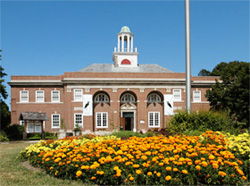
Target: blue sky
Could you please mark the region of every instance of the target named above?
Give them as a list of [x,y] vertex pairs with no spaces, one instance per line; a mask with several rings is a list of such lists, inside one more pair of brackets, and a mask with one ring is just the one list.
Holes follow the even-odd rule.
[[[1,33],[2,65],[8,75],[4,80],[9,83],[11,75],[60,75],[66,72],[76,71],[93,63],[113,63],[112,58],[113,49],[117,44],[117,34],[124,25],[129,26],[134,36],[134,46],[138,48],[140,64],[158,64],[176,72],[185,72],[185,11],[184,1],[94,1],[12,1],[1,1]],[[202,68],[211,70],[220,62],[228,62],[236,60],[249,62],[249,1],[190,1],[191,20],[191,73],[196,76]],[[10,88],[7,84],[7,90],[10,95]],[[6,102],[10,104],[10,96]]]

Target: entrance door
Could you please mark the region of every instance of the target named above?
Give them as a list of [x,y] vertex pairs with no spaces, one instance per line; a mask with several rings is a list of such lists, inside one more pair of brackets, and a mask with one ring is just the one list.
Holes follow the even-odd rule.
[[125,118],[125,125],[124,130],[131,131],[133,128],[134,114],[133,112],[123,112],[123,118]]

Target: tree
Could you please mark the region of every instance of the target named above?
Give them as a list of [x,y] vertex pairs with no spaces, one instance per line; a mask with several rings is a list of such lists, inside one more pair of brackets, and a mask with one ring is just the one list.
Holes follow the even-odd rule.
[[246,62],[232,61],[234,62],[225,63],[223,62],[217,65],[213,70],[210,75],[219,75],[222,82],[216,80],[216,84],[211,87],[212,89],[207,91],[206,96],[211,105],[212,109],[219,110],[227,110],[231,115],[235,116],[235,118],[238,122],[249,123],[249,115],[250,111],[249,100],[250,92],[249,88],[250,74],[250,64]]
[[205,69],[203,69],[199,72],[198,76],[210,76],[211,72]]
[[[3,77],[7,75],[7,74],[3,72],[5,70],[1,67],[3,66],[0,66],[0,84],[1,82],[0,87],[0,102],[1,106],[0,117],[1,117],[0,130],[4,129],[5,128],[9,125],[10,121],[10,113],[9,108],[6,103],[5,103],[3,99],[7,99],[8,93],[7,95],[6,87],[7,86],[3,85],[4,80]],[[1,54],[0,56],[0,61],[1,59]],[[1,53],[1,49],[0,51]]]

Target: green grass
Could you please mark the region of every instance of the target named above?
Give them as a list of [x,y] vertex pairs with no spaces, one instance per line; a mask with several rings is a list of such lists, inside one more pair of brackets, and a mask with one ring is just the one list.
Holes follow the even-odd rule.
[[129,131],[117,131],[119,132],[114,132],[109,135],[115,136],[119,138],[124,137],[130,137],[134,136],[141,137],[145,137],[146,135],[145,134],[141,134],[137,132]]
[[10,143],[0,144],[0,183],[1,186],[34,186],[32,185],[41,186],[54,185],[67,186],[69,185],[74,186],[78,186],[83,185],[83,183],[79,181],[67,180],[58,179],[53,177],[49,175],[44,172],[36,172],[32,170],[30,170],[24,167],[20,161],[16,158],[19,154],[21,150],[30,145],[30,143],[18,142],[14,142]]

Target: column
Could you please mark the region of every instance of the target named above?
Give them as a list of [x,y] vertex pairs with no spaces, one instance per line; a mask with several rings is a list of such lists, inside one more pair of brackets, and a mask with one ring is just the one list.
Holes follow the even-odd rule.
[[124,35],[122,35],[122,51],[120,52],[124,52]]
[[127,39],[127,52],[130,52],[130,36],[128,34]]
[[131,38],[131,52],[133,52],[133,35]]
[[120,36],[118,36],[118,46],[117,44],[118,48],[117,52],[120,52]]

